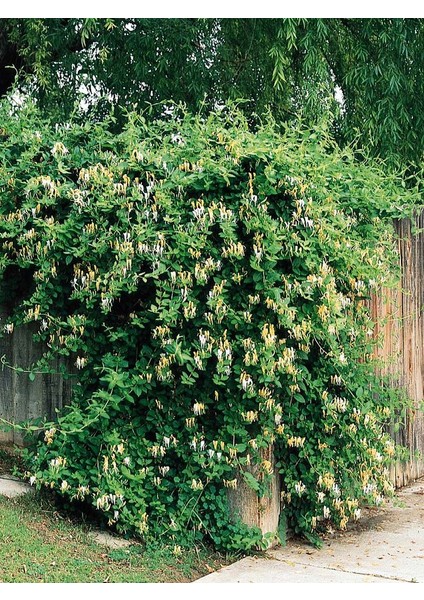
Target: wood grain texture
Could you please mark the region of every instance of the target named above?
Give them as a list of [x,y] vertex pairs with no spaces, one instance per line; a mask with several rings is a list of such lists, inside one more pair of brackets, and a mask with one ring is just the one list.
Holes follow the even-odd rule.
[[424,296],[424,236],[422,230],[424,226],[424,211],[417,215],[413,223],[407,219],[396,222],[395,226],[398,237],[398,251],[401,280],[397,289],[387,290],[371,299],[371,315],[378,323],[374,333],[381,338],[381,344],[375,355],[382,361],[381,373],[388,376],[391,385],[404,391],[412,403],[405,414],[399,415],[390,428],[390,432],[394,440],[408,449],[408,459],[393,466],[391,470],[391,478],[396,487],[403,487],[418,478],[424,476],[424,415],[423,410],[424,330],[423,314]]
[[[280,480],[280,476],[276,468],[273,447],[271,446],[260,452],[261,460],[271,463],[272,472],[269,486],[268,493],[262,497],[247,484],[241,472],[236,475],[237,487],[234,489],[229,488],[227,494],[230,512],[232,519],[236,521],[239,519],[245,524],[251,527],[257,527],[265,534],[269,533],[273,535],[277,534],[279,523],[281,506],[280,493],[281,495]],[[261,477],[259,468],[255,465],[245,469],[257,479]],[[277,537],[270,538],[270,546],[274,545],[278,543]]]
[[[43,353],[43,347],[33,340],[34,327],[29,325],[13,329],[13,333],[6,335],[0,339],[0,356],[5,356],[5,363],[11,366],[4,366],[0,372],[0,417],[11,423],[19,424],[23,422],[42,420],[55,421],[58,412],[70,401],[72,388],[71,381],[58,374],[60,365],[60,359],[55,360],[52,366],[52,374],[36,374],[33,381],[29,378],[29,374],[15,369],[29,369],[31,365],[41,358]],[[20,445],[24,445],[24,434],[17,429],[7,431],[0,429],[0,441],[14,443]],[[0,310],[1,324],[6,316],[5,310]]]

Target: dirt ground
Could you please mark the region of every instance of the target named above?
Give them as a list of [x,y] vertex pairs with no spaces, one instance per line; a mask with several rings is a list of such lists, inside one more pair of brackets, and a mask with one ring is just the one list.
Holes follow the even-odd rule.
[[11,475],[13,472],[15,467],[21,468],[22,464],[19,458],[19,449],[13,445],[8,443],[0,443],[0,475]]

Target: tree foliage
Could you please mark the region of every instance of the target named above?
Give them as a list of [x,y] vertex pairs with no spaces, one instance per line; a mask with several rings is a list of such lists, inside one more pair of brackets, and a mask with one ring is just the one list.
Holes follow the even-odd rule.
[[289,128],[281,130],[272,122],[265,122],[253,132],[241,112],[227,108],[207,116],[193,116],[174,107],[172,115],[153,122],[136,113],[129,114],[121,135],[112,134],[108,123],[93,124],[85,120],[51,128],[30,105],[14,114],[7,103],[2,104],[3,142],[0,151],[0,224],[2,292],[10,295],[10,273],[20,285],[9,320],[2,327],[7,336],[21,323],[32,323],[48,349],[45,358],[62,356],[77,376],[74,399],[54,423],[44,425],[43,437],[31,457],[27,476],[35,485],[52,489],[67,499],[92,505],[113,528],[145,537],[163,535],[179,543],[208,538],[219,548],[247,549],[262,542],[262,533],[242,525],[228,515],[227,497],[241,475],[260,494],[267,494],[272,468],[262,452],[273,448],[282,477],[285,512],[294,530],[314,537],[332,524],[344,528],[351,519],[359,518],[361,501],[378,503],[390,487],[386,466],[396,450],[383,428],[391,416],[393,395],[374,379],[372,324],[365,304],[370,293],[390,284],[395,245],[391,218],[407,214],[416,197],[397,180],[366,161],[358,164],[349,150],[340,151],[326,132]]
[[[210,109],[230,99],[246,99],[244,110],[251,118],[270,109],[277,121],[286,121],[299,112],[312,124],[324,115],[331,115],[335,135],[341,144],[358,139],[374,153],[392,162],[419,165],[422,160],[424,145],[424,106],[422,101],[424,81],[424,31],[422,19],[183,19],[3,19],[0,40],[3,93],[10,84],[10,71],[4,68],[10,63],[27,75],[25,86],[38,96],[41,106],[60,120],[70,114],[82,92],[86,104],[92,103],[93,91],[98,99],[95,110],[103,117],[111,105],[144,108],[146,102],[154,104],[163,101],[184,102],[194,113],[202,106]],[[335,99],[336,90],[342,104]]]

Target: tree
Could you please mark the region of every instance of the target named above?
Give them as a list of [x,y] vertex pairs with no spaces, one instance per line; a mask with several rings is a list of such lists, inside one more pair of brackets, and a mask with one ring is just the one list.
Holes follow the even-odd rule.
[[84,97],[84,105],[101,117],[113,106],[138,107],[170,100],[185,103],[189,109],[196,111],[203,106],[209,109],[229,99],[245,99],[244,110],[252,119],[269,109],[278,121],[285,121],[300,112],[306,121],[315,122],[324,115],[330,115],[333,128],[341,144],[359,138],[374,154],[396,163],[420,163],[424,147],[424,105],[422,101],[424,81],[424,23],[422,19],[75,19],[3,19],[0,33],[1,93],[9,89],[12,81],[10,65],[21,72],[18,86],[35,94],[42,107],[56,118],[64,118],[71,113],[77,101]]

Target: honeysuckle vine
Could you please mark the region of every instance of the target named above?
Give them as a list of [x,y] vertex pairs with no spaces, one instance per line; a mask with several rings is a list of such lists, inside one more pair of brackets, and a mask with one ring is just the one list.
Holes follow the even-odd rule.
[[3,142],[0,151],[0,294],[10,313],[0,325],[5,336],[23,323],[32,323],[46,348],[43,369],[58,355],[77,379],[72,402],[44,432],[28,456],[28,478],[34,486],[51,488],[68,500],[93,506],[112,528],[134,535],[171,537],[179,545],[196,538],[212,540],[217,548],[246,549],[262,544],[262,532],[244,525],[228,512],[228,494],[236,492],[239,474],[259,495],[266,494],[274,468],[263,452],[272,447],[282,482],[281,506],[293,529],[314,539],[329,526],[345,528],[349,520],[359,518],[362,502],[379,503],[391,488],[386,467],[397,451],[385,430],[399,404],[398,396],[375,377],[374,330],[367,303],[370,296],[395,281],[396,248],[391,219],[408,215],[417,198],[415,192],[367,161],[357,161],[349,150],[339,151],[324,130],[280,130],[271,122],[252,132],[237,110],[229,107],[209,116],[190,115],[177,108],[161,121],[149,122],[141,115],[130,114],[123,132],[113,132],[113,123],[73,122],[53,127],[43,121],[31,105],[13,114],[5,102],[1,108]]

